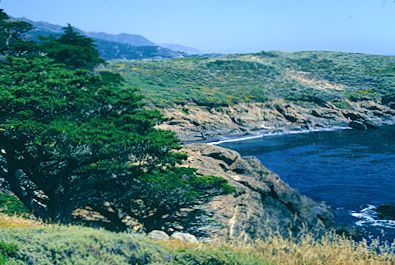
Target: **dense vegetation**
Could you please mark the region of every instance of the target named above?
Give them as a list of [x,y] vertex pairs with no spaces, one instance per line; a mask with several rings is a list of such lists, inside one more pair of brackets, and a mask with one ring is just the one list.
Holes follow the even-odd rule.
[[277,98],[293,101],[308,101],[320,104],[329,101],[340,105],[342,100],[347,99],[356,101],[366,99],[387,102],[393,102],[395,86],[395,57],[333,52],[300,52],[294,53],[272,52],[264,52],[256,54],[240,55],[231,55],[220,58],[189,58],[155,61],[120,61],[110,63],[105,69],[121,74],[130,85],[139,87],[150,103],[162,107],[166,107],[176,104],[185,104],[194,103],[201,106],[218,107],[243,102],[262,102]]
[[203,202],[216,195],[235,191],[223,179],[212,176],[197,176],[192,168],[177,167],[187,157],[177,152],[179,144],[174,133],[154,128],[164,120],[158,111],[146,110],[135,89],[125,85],[120,75],[104,71],[96,72],[95,68],[102,62],[92,40],[80,34],[70,26],[65,27],[63,35],[43,39],[37,46],[23,40],[19,37],[31,27],[26,23],[9,20],[6,14],[0,11],[1,39],[0,90],[0,177],[5,183],[5,188],[17,196],[29,211],[42,220],[67,224],[73,221],[73,212],[77,209],[88,209],[101,214],[111,224],[107,227],[114,230],[126,230],[130,228],[130,220],[137,222],[146,230],[165,229],[166,224],[171,224],[178,218],[177,213],[179,209]]
[[375,243],[369,244],[365,242],[356,243],[350,240],[334,234],[329,234],[319,240],[315,239],[310,234],[306,234],[298,240],[274,235],[263,241],[258,241],[250,245],[240,244],[236,245],[222,244],[192,244],[173,240],[169,241],[152,241],[142,234],[115,233],[87,228],[76,227],[44,226],[33,223],[28,228],[27,223],[15,218],[13,223],[20,223],[22,228],[9,228],[7,224],[2,226],[3,216],[0,215],[0,242],[9,242],[0,244],[0,255],[8,258],[7,264],[38,264],[42,265],[63,264],[100,265],[115,264],[120,265],[133,264],[183,264],[206,265],[222,265],[226,264],[243,265],[287,264],[291,265],[308,264],[314,265],[373,264],[393,264],[395,261],[391,251],[395,251],[394,246],[386,246],[378,247]]

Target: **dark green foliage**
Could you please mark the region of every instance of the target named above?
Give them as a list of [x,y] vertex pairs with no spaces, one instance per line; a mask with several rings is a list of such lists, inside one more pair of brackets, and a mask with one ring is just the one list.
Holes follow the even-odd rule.
[[42,38],[41,46],[48,56],[54,59],[58,63],[62,63],[72,69],[76,69],[81,68],[91,70],[100,63],[104,63],[95,47],[93,40],[82,35],[78,32],[70,25],[63,28],[63,34],[58,38],[50,37]]
[[179,254],[174,257],[175,264],[186,265],[192,264],[197,265],[237,265],[241,264],[250,265],[268,265],[273,263],[264,261],[256,255],[250,253],[236,252],[231,249],[223,247],[224,248],[219,247],[208,250],[206,249],[180,249],[176,252]]
[[13,255],[16,253],[17,249],[16,245],[3,242],[4,241],[0,241],[0,265],[6,265],[6,264],[8,257]]
[[15,196],[4,193],[0,193],[0,213],[4,213],[10,215],[22,215],[27,214],[30,212],[28,210],[20,200]]
[[[115,223],[114,216],[109,216],[107,210],[102,207],[104,201],[113,202],[112,208],[121,209],[124,214],[137,218],[143,223],[154,229],[157,220],[161,220],[162,216],[171,214],[181,207],[193,204],[209,195],[219,194],[230,190],[221,181],[211,178],[208,186],[196,176],[193,170],[175,167],[185,156],[172,152],[179,147],[174,133],[155,129],[154,126],[162,121],[162,116],[156,111],[148,111],[140,108],[140,97],[135,94],[135,90],[119,85],[119,77],[109,74],[93,75],[86,71],[66,69],[47,58],[38,58],[30,59],[9,57],[9,62],[0,65],[0,78],[2,86],[0,92],[1,109],[0,114],[1,141],[0,148],[4,150],[1,161],[2,166],[10,169],[1,173],[13,191],[31,211],[41,218],[69,223],[73,209],[89,206],[96,209]],[[127,228],[120,222],[114,226],[121,230]],[[38,195],[34,190],[41,190]],[[125,215],[115,218],[123,219]]]
[[0,55],[13,55],[15,56],[23,54],[27,54],[35,50],[36,46],[33,42],[27,42],[20,39],[20,36],[31,29],[31,24],[21,21],[17,21],[11,20],[7,14],[0,8]]
[[[139,99],[134,90],[108,83],[104,86],[102,79],[83,70],[69,70],[47,58],[35,58],[31,59],[10,57],[7,62],[0,65],[0,97],[1,105],[0,114],[1,142],[0,147],[3,151],[1,163],[8,170],[1,173],[13,191],[29,209],[42,218],[63,221],[67,221],[74,207],[88,205],[91,194],[83,198],[79,189],[93,191],[85,185],[92,179],[99,180],[101,175],[126,174],[129,170],[128,162],[131,153],[137,152],[136,161],[148,156],[152,157],[152,162],[156,163],[160,160],[166,163],[166,152],[177,142],[173,135],[163,134],[169,146],[157,151],[159,147],[153,135],[163,142],[161,132],[152,128],[161,120],[159,113],[140,110],[138,104]],[[135,146],[149,147],[149,150],[141,150]],[[46,196],[38,195],[34,190],[40,190]],[[47,207],[42,209],[36,202]]]
[[140,96],[136,94],[136,89],[124,85],[120,75],[104,71],[96,72],[92,68],[101,62],[91,40],[81,35],[68,26],[58,39],[47,39],[41,48],[49,49],[48,54],[51,58],[44,56],[17,57],[7,56],[0,65],[0,177],[4,179],[9,189],[21,200],[28,210],[41,219],[54,222],[67,223],[72,222],[72,212],[77,209],[88,207],[98,212],[108,219],[114,230],[127,230],[126,220],[131,218],[139,221],[148,230],[161,228],[166,216],[173,219],[180,208],[202,202],[217,194],[229,193],[230,189],[222,180],[212,177],[207,180],[196,176],[195,170],[177,167],[187,156],[176,152],[180,146],[174,132],[159,130],[154,127],[164,120],[158,111],[144,109]]
[[[233,193],[236,190],[228,184],[226,180],[218,177],[208,176],[197,176],[194,169],[190,168],[180,168],[174,167],[170,170],[155,169],[148,173],[144,174],[139,178],[131,181],[124,180],[116,185],[117,189],[112,192],[112,196],[117,198],[111,206],[121,211],[134,218],[144,225],[145,230],[150,231],[156,229],[167,229],[173,226],[180,217],[178,214],[179,209],[191,207],[196,204],[208,201],[212,197],[217,195]],[[101,192],[106,192],[107,189],[100,187]],[[103,214],[108,218],[112,217],[104,212]],[[131,186],[135,188],[130,189]]]
[[213,192],[213,189],[222,194],[228,194],[235,193],[236,189],[232,186],[231,187],[225,179],[214,176],[203,176],[201,177],[195,177],[192,183],[192,185],[195,189],[205,193],[208,193]]

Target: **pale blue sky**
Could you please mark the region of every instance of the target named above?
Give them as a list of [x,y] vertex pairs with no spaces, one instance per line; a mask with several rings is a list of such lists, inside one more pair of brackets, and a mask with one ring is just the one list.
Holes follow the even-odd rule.
[[395,4],[393,0],[1,0],[0,7],[13,16],[23,16],[36,21],[46,21],[51,23],[64,25],[69,22],[73,25],[84,30],[117,33],[123,32],[140,34],[157,43],[168,42],[188,45],[207,52],[251,52],[263,50],[283,50],[287,51],[304,50],[326,50],[360,52],[379,54],[395,54]]

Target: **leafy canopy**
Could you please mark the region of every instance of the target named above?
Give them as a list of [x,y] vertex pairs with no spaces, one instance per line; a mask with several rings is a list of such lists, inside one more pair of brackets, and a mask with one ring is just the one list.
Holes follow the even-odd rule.
[[102,62],[93,49],[92,41],[76,32],[69,26],[64,29],[64,34],[57,39],[45,40],[40,49],[42,55],[8,54],[0,65],[0,177],[4,179],[9,189],[38,217],[44,220],[66,223],[73,221],[73,211],[84,208],[98,212],[108,220],[112,230],[124,230],[128,228],[130,219],[138,220],[147,230],[158,229],[178,218],[177,211],[182,208],[203,202],[216,195],[235,191],[222,178],[197,176],[194,169],[177,167],[186,156],[178,153],[179,143],[173,132],[155,129],[164,119],[158,111],[145,109],[136,90],[124,85],[120,75],[104,72],[97,72],[93,69]]
[[30,30],[32,27],[30,24],[22,21],[11,20],[7,14],[0,8],[0,55],[13,55],[28,54],[36,49],[36,45],[32,42],[27,42],[20,39],[20,36],[24,33]]
[[63,34],[57,39],[53,37],[41,38],[43,42],[42,47],[49,57],[53,58],[56,62],[65,64],[68,68],[74,69],[81,68],[91,70],[100,63],[104,63],[95,47],[94,41],[89,38],[84,36],[78,32],[69,24],[63,28]]

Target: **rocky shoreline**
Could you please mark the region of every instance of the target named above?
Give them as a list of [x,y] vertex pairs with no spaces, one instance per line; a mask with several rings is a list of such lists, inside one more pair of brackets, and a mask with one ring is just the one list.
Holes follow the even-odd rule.
[[295,235],[307,228],[319,233],[323,232],[332,227],[334,211],[324,203],[314,201],[306,196],[302,195],[282,181],[279,176],[273,173],[261,164],[259,160],[254,157],[242,157],[235,151],[216,146],[204,144],[191,144],[185,146],[181,151],[189,156],[184,166],[196,168],[199,175],[214,175],[226,179],[230,185],[234,186],[237,190],[235,194],[217,196],[207,203],[197,206],[193,209],[185,209],[186,215],[197,211],[201,213],[196,221],[190,222],[183,226],[179,227],[181,231],[212,240],[246,242],[258,239],[262,239],[274,233],[278,233],[284,236],[291,234]]
[[395,110],[393,105],[385,105],[369,100],[357,102],[346,101],[341,104],[328,103],[321,105],[310,102],[289,103],[280,99],[273,102],[241,104],[219,109],[209,109],[192,105],[162,110],[168,121],[159,128],[173,130],[185,144],[182,152],[188,153],[188,160],[184,166],[196,167],[198,174],[221,176],[237,189],[237,194],[216,197],[210,202],[187,210],[187,212],[199,211],[204,212],[193,225],[180,226],[180,230],[197,236],[200,238],[217,239],[228,241],[248,241],[263,238],[274,231],[286,236],[289,231],[297,233],[306,228],[318,233],[337,227],[333,224],[334,211],[323,203],[314,201],[284,183],[279,176],[271,172],[254,157],[242,157],[237,152],[213,145],[222,141],[239,141],[243,139],[262,137],[264,135],[341,129],[350,128],[365,130],[382,126],[395,124]]
[[351,127],[347,127],[335,126],[333,127],[322,128],[304,129],[297,129],[289,131],[282,130],[274,131],[260,131],[252,133],[248,133],[241,135],[235,135],[223,136],[204,141],[184,142],[184,144],[201,143],[205,143],[211,145],[218,145],[223,143],[232,142],[236,142],[248,140],[257,139],[267,136],[271,136],[291,134],[300,134],[313,132],[332,131],[343,130],[354,129]]
[[318,130],[326,130],[334,128],[345,128],[366,129],[395,124],[395,112],[394,105],[386,105],[370,100],[354,102],[348,101],[320,104],[309,102],[286,102],[282,99],[263,103],[242,103],[228,107],[210,109],[195,105],[179,106],[173,108],[161,109],[168,121],[158,127],[176,132],[183,143],[206,142],[218,141],[227,138],[233,138],[266,134]]

